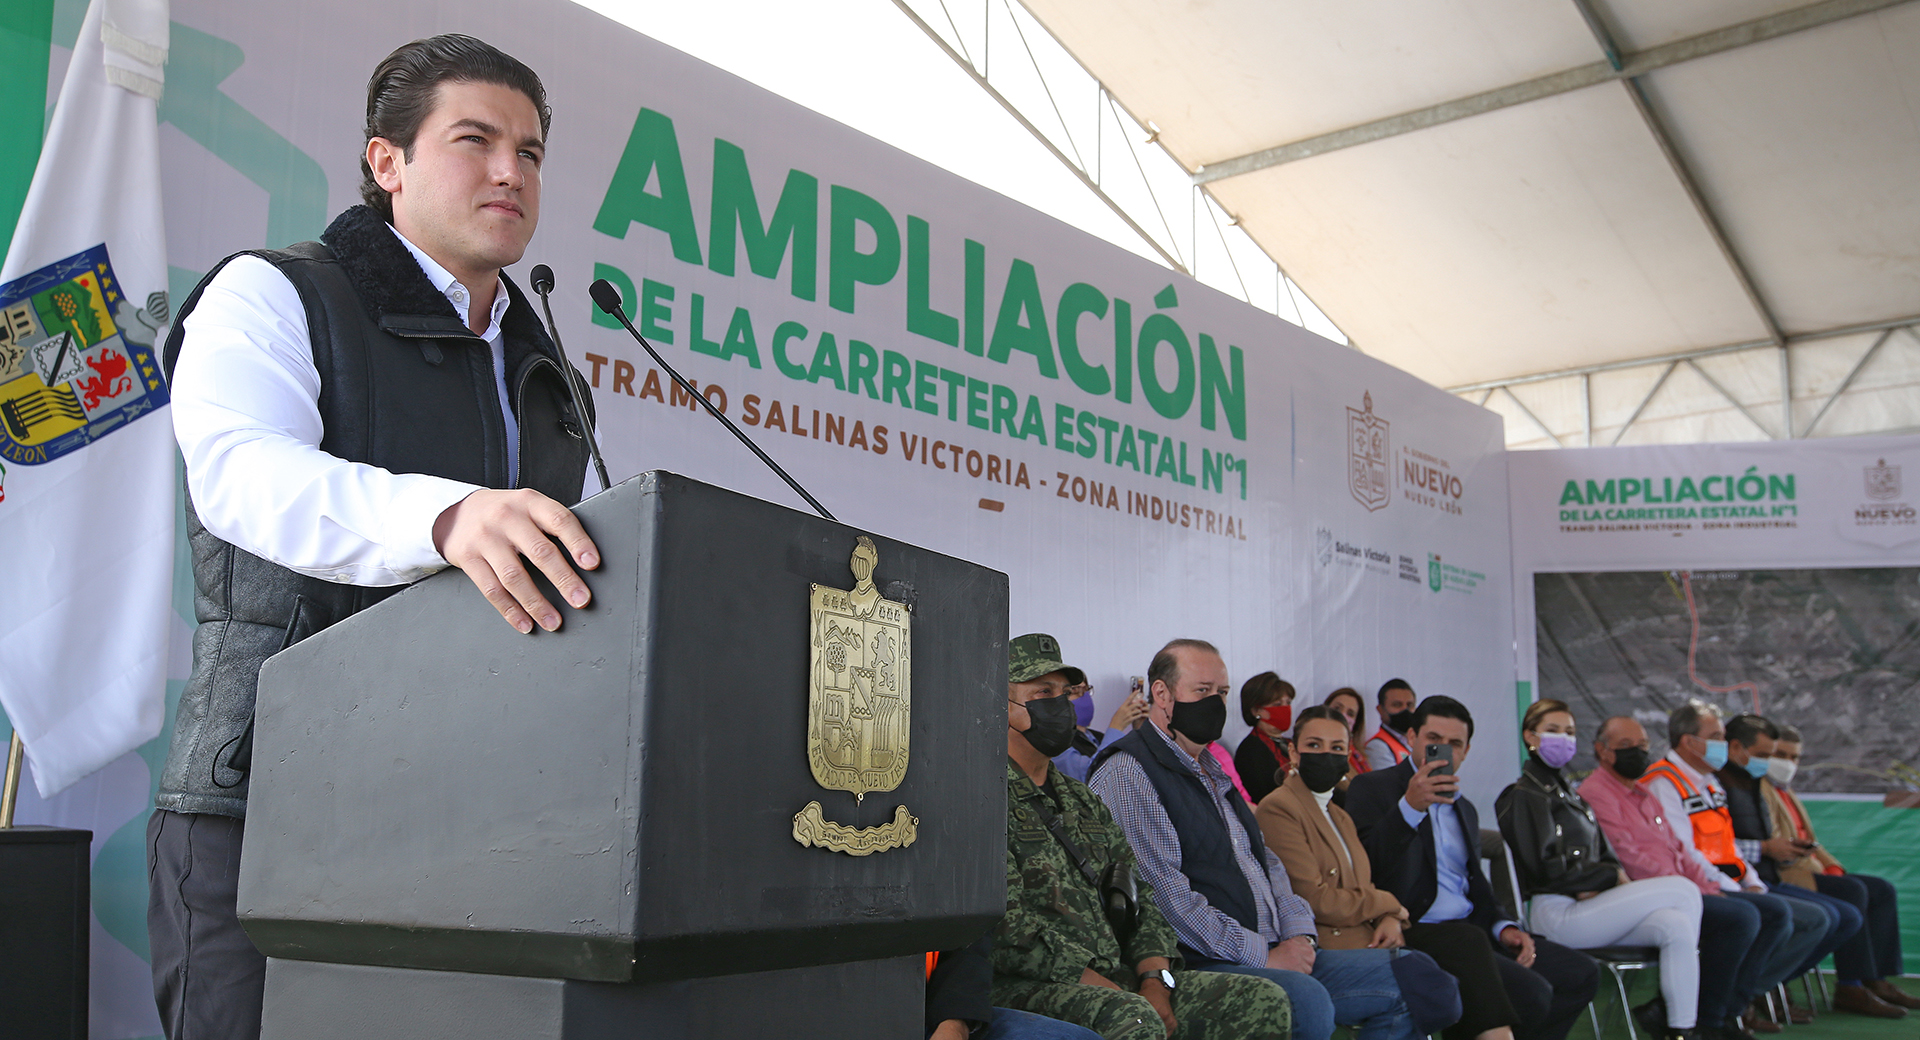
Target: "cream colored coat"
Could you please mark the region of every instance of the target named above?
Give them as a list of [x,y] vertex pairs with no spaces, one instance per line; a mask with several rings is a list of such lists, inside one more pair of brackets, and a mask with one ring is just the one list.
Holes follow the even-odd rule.
[[[1320,946],[1329,949],[1366,948],[1372,937],[1375,922],[1384,915],[1398,916],[1404,923],[1409,917],[1393,895],[1371,885],[1370,863],[1351,819],[1339,806],[1330,803],[1323,815],[1298,773],[1290,773],[1284,784],[1262,799],[1255,812],[1268,845],[1281,860],[1295,893],[1305,899],[1314,910]],[[1343,842],[1351,857],[1351,869],[1336,842]]]

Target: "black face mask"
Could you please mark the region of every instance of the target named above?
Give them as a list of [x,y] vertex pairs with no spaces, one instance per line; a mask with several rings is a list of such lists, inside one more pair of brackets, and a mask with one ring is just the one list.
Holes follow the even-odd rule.
[[1204,745],[1217,740],[1223,731],[1227,716],[1225,697],[1215,695],[1193,702],[1181,702],[1176,700],[1173,704],[1170,719],[1170,728],[1193,742]]
[[1022,735],[1033,748],[1049,759],[1061,754],[1069,748],[1077,731],[1075,710],[1070,699],[1065,695],[1029,701],[1024,705],[1030,717],[1030,726]]
[[1622,778],[1628,781],[1635,781],[1645,774],[1649,764],[1649,749],[1636,747],[1614,750],[1615,761],[1612,769]]
[[1408,733],[1413,725],[1415,714],[1414,710],[1406,710],[1387,716],[1384,721],[1389,728],[1399,733]]
[[1348,756],[1339,753],[1307,752],[1296,756],[1296,771],[1310,791],[1319,794],[1332,790],[1345,775],[1349,766]]

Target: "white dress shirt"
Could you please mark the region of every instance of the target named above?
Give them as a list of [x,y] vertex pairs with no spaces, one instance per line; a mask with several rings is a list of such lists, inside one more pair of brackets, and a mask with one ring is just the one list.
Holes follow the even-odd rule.
[[[1420,920],[1428,924],[1465,919],[1474,909],[1469,893],[1468,855],[1478,856],[1478,852],[1469,852],[1466,830],[1452,804],[1436,801],[1423,811],[1413,809],[1404,797],[1395,803],[1404,821],[1417,831],[1423,821],[1431,820],[1436,856],[1436,898]],[[1497,941],[1507,927],[1520,927],[1516,921],[1501,920],[1492,925],[1491,933]]]
[[[1718,877],[1722,891],[1737,892],[1743,889],[1741,881],[1729,876],[1710,860],[1695,844],[1690,816],[1681,793],[1669,780],[1656,776],[1643,785],[1661,806],[1662,815],[1688,855],[1712,876]],[[1676,767],[1693,785],[1711,800],[1717,792],[1719,803],[1725,805],[1725,795],[1715,777],[1697,771],[1675,752],[1670,752],[1662,758]],[[1748,870],[1747,877],[1753,884],[1746,886],[1749,890],[1765,892],[1766,886],[1757,878],[1755,870]]]
[[[305,308],[296,289],[276,267],[257,256],[235,258],[214,278],[185,322],[183,345],[169,389],[176,437],[184,457],[188,485],[198,517],[211,533],[257,556],[306,575],[350,585],[389,586],[414,582],[448,565],[433,545],[432,526],[442,512],[478,489],[476,485],[421,474],[397,474],[375,466],[347,461],[319,450],[324,431],[317,403],[322,384],[313,360]],[[517,424],[508,402],[501,323],[509,302],[503,283],[497,286],[486,338],[492,350],[496,387],[507,428],[510,480],[517,481]],[[469,288],[395,231],[431,281],[463,317],[468,314]]]

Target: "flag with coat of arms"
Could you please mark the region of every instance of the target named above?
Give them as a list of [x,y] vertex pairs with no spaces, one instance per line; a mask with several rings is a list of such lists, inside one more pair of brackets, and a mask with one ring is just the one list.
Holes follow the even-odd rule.
[[156,113],[169,39],[168,0],[92,0],[70,61],[27,197],[0,275],[0,609],[0,705],[23,740],[40,795],[50,796],[158,735],[163,723],[175,544],[175,444],[158,349],[169,314]]

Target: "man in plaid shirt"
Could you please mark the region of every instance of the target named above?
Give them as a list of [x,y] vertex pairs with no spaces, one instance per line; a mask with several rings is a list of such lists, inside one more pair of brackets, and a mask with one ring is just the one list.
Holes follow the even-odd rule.
[[1336,1023],[1358,1027],[1361,1040],[1407,1040],[1418,1035],[1393,973],[1391,949],[1318,951],[1313,911],[1294,891],[1279,858],[1269,850],[1251,812],[1206,746],[1219,737],[1226,716],[1227,670],[1217,648],[1202,640],[1176,639],[1156,654],[1149,669],[1150,722],[1097,756],[1089,784],[1112,811],[1190,964],[1207,970],[1265,977],[1285,988],[1292,1004],[1293,1040],[1326,1040]]

